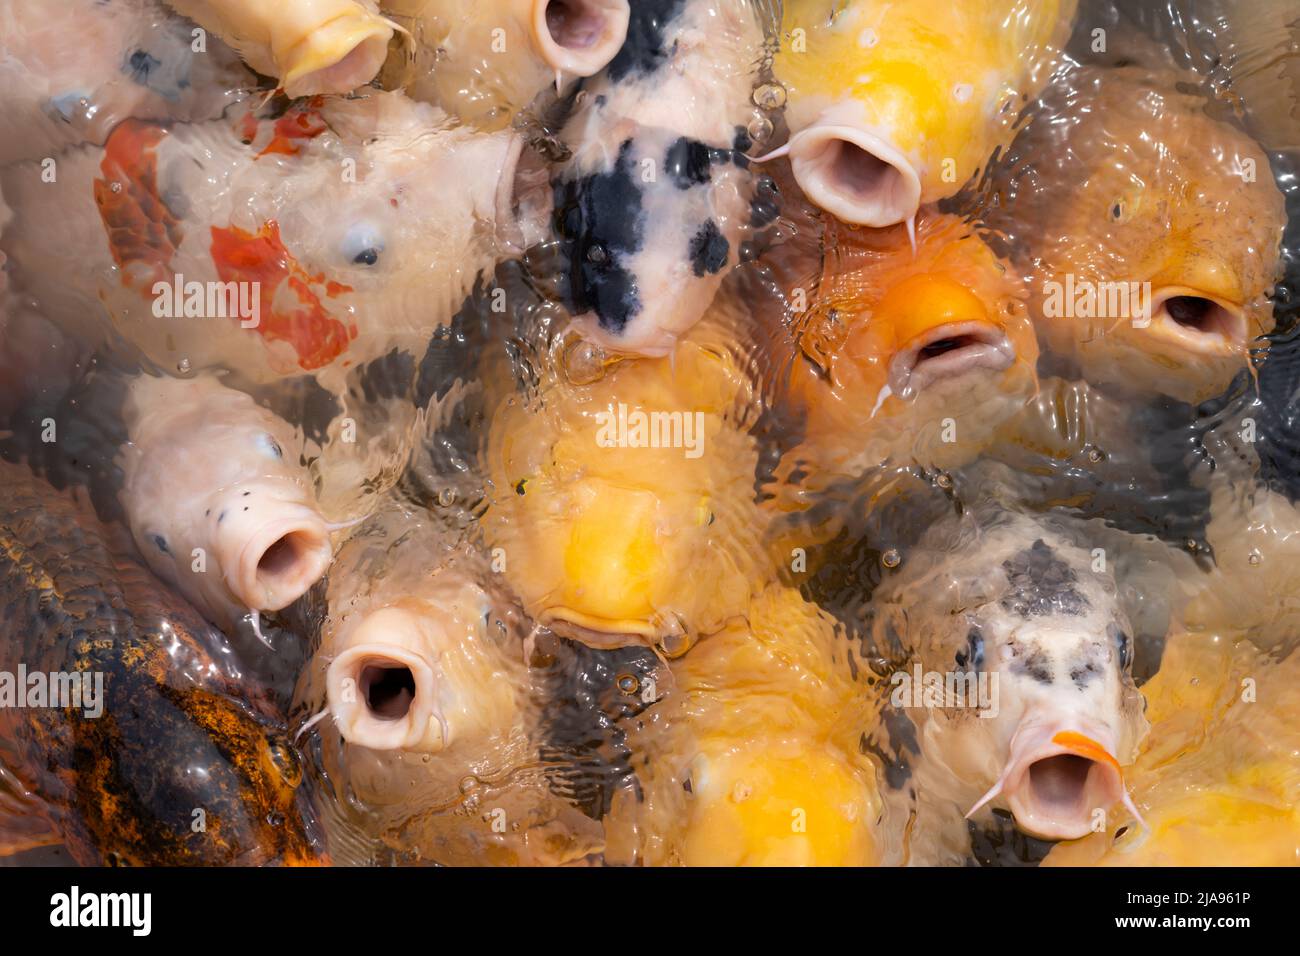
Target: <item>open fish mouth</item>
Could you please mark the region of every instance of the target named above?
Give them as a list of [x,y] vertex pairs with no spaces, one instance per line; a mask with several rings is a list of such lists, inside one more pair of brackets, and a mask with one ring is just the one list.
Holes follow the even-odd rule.
[[434,704],[435,684],[433,669],[422,656],[395,644],[369,642],[349,647],[331,663],[327,677],[327,690],[330,709],[342,736],[347,742],[377,750],[393,750],[419,746],[423,742],[436,715]]
[[792,172],[804,192],[812,202],[846,222],[880,228],[912,220],[920,208],[921,186],[920,179],[910,160],[890,142],[853,121],[858,110],[843,104],[825,111],[818,121],[792,136],[787,146],[776,154],[788,153]]
[[916,337],[893,358],[889,372],[889,387],[894,394],[904,397],[920,392],[938,382],[959,377],[981,369],[994,373],[1003,372],[1015,362],[1015,349],[1006,333],[992,323],[969,321],[937,326]]
[[1152,331],[1166,340],[1194,354],[1210,356],[1233,354],[1242,350],[1246,344],[1247,324],[1242,307],[1193,288],[1174,286],[1156,289],[1151,295],[1150,310]]
[[1111,746],[1101,742],[1109,736],[1103,730],[1086,733],[1057,724],[1023,726],[1012,740],[1010,757],[999,781],[967,812],[967,818],[1001,795],[1021,831],[1044,840],[1078,839],[1106,826],[1106,815],[1116,804],[1123,804],[1141,824],[1142,819],[1126,792],[1120,766]]
[[603,69],[617,54],[626,37],[630,15],[628,0],[533,0],[533,29],[536,42],[544,60],[554,70],[582,77],[591,76]]
[[292,97],[319,94],[347,94],[375,77],[387,56],[389,40],[396,25],[382,17],[360,10],[340,16],[315,28],[283,55],[288,68],[281,81],[287,95]]
[[561,607],[549,609],[538,614],[538,621],[560,637],[576,641],[597,650],[604,650],[628,647],[646,647],[658,649],[668,658],[678,657],[690,648],[692,641],[679,622],[663,623],[629,619],[610,621]]
[[241,554],[238,572],[242,594],[253,599],[248,602],[250,607],[271,611],[280,610],[299,598],[326,572],[332,559],[332,550],[324,523],[309,513],[297,518],[271,524],[248,543]]

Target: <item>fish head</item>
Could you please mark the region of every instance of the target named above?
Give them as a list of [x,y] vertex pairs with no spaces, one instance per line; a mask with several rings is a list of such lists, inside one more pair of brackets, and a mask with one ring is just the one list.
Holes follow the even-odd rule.
[[746,747],[733,740],[705,741],[690,766],[689,779],[692,800],[681,848],[682,863],[691,866],[863,866],[876,862],[870,826],[875,811],[873,782],[827,745],[794,737],[776,740],[759,738]]
[[[304,143],[301,154],[285,161],[292,171],[280,190],[285,197],[275,215],[286,246],[307,271],[349,288],[352,302],[382,328],[432,327],[455,311],[487,254],[509,238],[514,220],[514,181],[523,139],[514,132],[480,133],[450,125],[445,113],[394,94],[380,93],[361,99],[324,101],[318,120],[327,133]],[[460,282],[449,283],[446,277],[460,275]]]
[[366,603],[356,611],[342,615],[328,641],[332,654],[325,675],[326,704],[341,737],[348,744],[380,752],[441,753],[462,740],[490,734],[513,723],[513,691],[493,687],[471,663],[482,655],[491,603],[485,592],[469,581],[445,575],[415,593],[391,602]]
[[486,518],[490,543],[504,551],[507,577],[523,598],[526,611],[553,630],[593,646],[658,645],[670,654],[683,652],[697,634],[708,633],[734,612],[750,586],[744,574],[714,570],[707,588],[701,587],[703,571],[724,540],[753,527],[743,513],[752,497],[754,450],[746,434],[727,418],[738,382],[734,368],[707,350],[684,347],[671,359],[625,359],[595,385],[553,388],[533,410],[507,400],[491,424],[488,468],[498,492]]
[[136,542],[152,568],[175,582],[213,619],[226,624],[251,611],[276,611],[288,606],[323,576],[333,559],[328,527],[319,511],[312,488],[300,466],[290,460],[295,434],[283,421],[255,405],[250,398],[205,375],[189,380],[141,375],[133,382],[124,413],[133,442],[122,451],[126,480],[121,493]]
[[881,231],[830,226],[822,272],[801,332],[801,348],[826,371],[824,376],[804,375],[799,398],[807,417],[806,450],[875,464],[899,452],[955,465],[954,455],[971,454],[1035,392],[1037,345],[1023,306],[1024,290],[987,246],[954,217],[920,221],[914,251],[903,226]]
[[1029,519],[1015,517],[976,540],[959,540],[931,566],[939,579],[914,596],[918,612],[911,625],[920,640],[923,682],[938,679],[935,698],[922,701],[928,712],[921,745],[957,780],[978,781],[989,789],[968,811],[968,817],[990,803],[1010,809],[1020,830],[1043,839],[1070,839],[1089,834],[1119,804],[1131,807],[1120,766],[1132,762],[1138,740],[1145,731],[1141,697],[1131,677],[1131,629],[1117,601],[1114,579],[1094,569],[1094,558],[1065,537],[1053,534]]
[[1208,116],[1203,99],[1176,90],[1174,77],[1134,68],[1082,71],[1063,104],[1049,98],[1047,109],[1066,113],[1029,123],[1030,145],[1038,170],[1018,184],[1010,210],[1031,229],[1022,239],[1037,265],[1031,310],[1046,348],[1073,359],[1087,380],[1131,393],[1161,394],[1192,404],[1220,394],[1248,363],[1252,343],[1274,327],[1269,295],[1278,276],[1285,209],[1265,152],[1240,129]]
[[[566,266],[566,304],[583,334],[609,351],[650,356],[668,355],[679,337],[703,317],[728,272],[741,263],[742,245],[756,225],[767,225],[777,214],[769,179],[756,178],[744,153],[751,143],[742,127],[726,142],[708,144],[663,127],[643,127],[629,120],[580,139],[582,145],[554,183],[554,229]],[[590,124],[599,128],[601,107],[595,106]]]

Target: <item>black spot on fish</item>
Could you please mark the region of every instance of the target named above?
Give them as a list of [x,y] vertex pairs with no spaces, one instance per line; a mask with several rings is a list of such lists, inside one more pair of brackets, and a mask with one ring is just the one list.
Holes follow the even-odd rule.
[[772,223],[779,215],[780,209],[776,202],[761,197],[758,193],[751,202],[750,211],[750,225],[755,228],[762,228]]
[[701,141],[680,137],[667,150],[665,161],[665,170],[677,188],[685,190],[697,185],[708,183],[711,178],[710,167],[711,163],[710,148]]
[[217,523],[220,524],[222,523],[226,515],[226,511],[224,510],[219,514]]
[[618,335],[642,308],[634,277],[625,267],[626,258],[640,249],[644,241],[644,216],[642,208],[642,193],[633,175],[631,152],[631,139],[622,142],[614,169],[573,180],[563,180],[555,183],[555,226],[568,267],[567,305],[576,313],[594,311],[602,328]]
[[729,242],[721,233],[715,220],[709,218],[691,240],[688,247],[688,256],[692,264],[694,273],[698,277],[702,277],[706,274],[717,274],[726,264],[729,251]]
[[1074,684],[1081,690],[1085,689],[1088,684],[1101,675],[1101,668],[1095,659],[1090,658],[1083,663],[1072,666],[1070,672],[1070,677]]
[[1020,656],[1022,645],[1013,642],[1011,646],[1013,654],[1017,657],[1011,668],[1013,673],[1026,674],[1041,683],[1048,684],[1053,682],[1050,660],[1042,648],[1034,647],[1028,655]]
[[1056,555],[1055,551],[1040,538],[1033,545],[1003,563],[1003,568],[1007,575],[1010,591],[1000,602],[1003,609],[1023,617],[1043,616],[1050,614],[1081,615],[1091,606],[1076,587],[1077,577],[1073,569]]
[[516,494],[520,496],[526,495],[525,494],[526,479],[522,479],[516,483],[515,488]]
[[157,71],[162,65],[160,61],[142,49],[136,49],[130,56],[128,60],[128,73],[133,82],[148,87],[151,73]]
[[737,165],[740,165],[740,160],[744,158],[746,166],[749,160],[741,154],[747,153],[754,143],[747,130],[741,126],[736,126],[732,147],[736,154]]
[[649,74],[660,68],[672,54],[672,48],[667,39],[667,26],[685,7],[685,0],[636,0],[631,6],[627,35],[619,52],[606,68],[606,77],[611,82],[618,83],[633,74]]
[[754,197],[751,202],[751,225],[755,228],[762,228],[772,223],[778,217],[780,210],[780,190],[774,179],[768,175],[760,175],[755,182]]
[[167,542],[163,536],[155,534],[151,539],[155,547],[163,554],[170,554]]

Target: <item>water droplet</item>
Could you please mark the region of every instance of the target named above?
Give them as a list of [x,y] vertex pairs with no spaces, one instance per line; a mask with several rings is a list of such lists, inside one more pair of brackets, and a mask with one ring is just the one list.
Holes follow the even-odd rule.
[[785,88],[779,84],[773,83],[759,85],[753,92],[753,101],[756,106],[766,110],[772,110],[779,109],[785,105],[787,94]]
[[881,563],[887,568],[897,568],[901,562],[901,554],[896,548],[889,548],[881,555]]
[[640,684],[638,680],[634,675],[628,674],[618,676],[617,683],[619,688],[623,693],[631,695],[636,693],[639,689]]
[[577,339],[565,352],[563,365],[566,377],[572,384],[579,385],[590,384],[604,378],[606,366],[606,355],[600,347],[583,339]]

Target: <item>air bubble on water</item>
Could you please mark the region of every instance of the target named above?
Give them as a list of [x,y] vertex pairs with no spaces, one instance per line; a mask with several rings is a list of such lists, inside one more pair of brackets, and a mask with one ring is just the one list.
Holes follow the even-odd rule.
[[1256,550],[1252,550],[1248,556],[1248,561],[1251,566],[1258,566],[1262,561],[1262,555],[1260,551]]
[[935,480],[936,485],[941,489],[948,490],[952,488],[953,484],[953,479],[948,473],[940,473]]
[[747,127],[748,134],[753,142],[758,143],[766,142],[773,135],[774,129],[772,121],[766,116],[760,113],[751,120]]
[[606,355],[600,347],[583,339],[577,339],[565,352],[563,365],[566,377],[574,385],[584,385],[593,383],[604,377],[606,366]]
[[477,778],[471,775],[469,775],[460,779],[459,786],[460,791],[464,794],[470,794],[476,789],[478,782]]
[[122,192],[123,188],[122,184],[117,181],[113,181],[110,186],[110,191],[115,194],[119,194]]
[[753,101],[756,106],[766,110],[772,110],[779,109],[784,106],[787,96],[785,88],[778,83],[766,83],[757,87],[753,93]]
[[450,507],[456,502],[456,490],[451,487],[447,487],[440,490],[437,497],[438,503],[443,507]]
[[1104,454],[1100,449],[1095,446],[1089,445],[1087,452],[1087,457],[1090,462],[1096,463],[1101,462],[1104,458]]
[[188,374],[191,370],[192,366],[190,361],[187,357],[179,361],[177,365],[178,371],[183,374]]
[[897,568],[901,562],[901,554],[896,548],[889,548],[881,555],[881,562],[885,568]]
[[752,794],[752,789],[749,784],[744,781],[737,781],[733,787],[731,795],[733,801],[738,803],[743,802],[748,799]]

